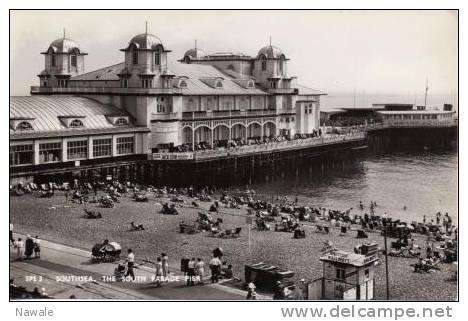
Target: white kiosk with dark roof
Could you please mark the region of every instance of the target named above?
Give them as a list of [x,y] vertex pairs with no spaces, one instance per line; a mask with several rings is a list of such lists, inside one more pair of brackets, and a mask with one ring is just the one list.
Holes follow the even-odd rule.
[[372,300],[374,297],[374,290],[375,266],[378,260],[377,248],[377,244],[363,244],[365,254],[359,254],[338,250],[333,250],[321,257],[320,259],[323,263],[323,273],[322,277],[311,282],[308,287],[309,299],[314,300],[335,300],[339,299],[348,300]]

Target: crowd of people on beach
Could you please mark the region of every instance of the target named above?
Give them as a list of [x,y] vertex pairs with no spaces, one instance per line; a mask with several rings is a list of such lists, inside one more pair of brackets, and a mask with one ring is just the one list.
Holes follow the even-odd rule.
[[[260,231],[274,229],[278,231],[292,232],[296,239],[296,235],[305,237],[304,222],[320,227],[335,228],[339,229],[340,235],[344,235],[353,228],[364,233],[374,232],[383,233],[396,240],[391,247],[391,255],[418,258],[413,271],[418,272],[436,270],[440,262],[452,262],[457,260],[458,230],[449,214],[438,212],[434,219],[428,220],[425,214],[422,222],[406,222],[391,217],[385,213],[381,215],[376,214],[378,206],[374,200],[367,207],[360,201],[358,205],[359,212],[352,207],[342,210],[301,205],[297,196],[292,201],[285,197],[272,197],[267,201],[250,188],[243,191],[223,191],[217,200],[218,189],[207,187],[197,189],[192,186],[184,188],[177,188],[145,186],[129,182],[109,181],[81,182],[76,180],[69,184],[47,184],[52,190],[59,189],[64,190],[65,202],[75,199],[83,203],[89,202],[90,198],[84,197],[93,193],[96,199],[99,190],[106,192],[103,198],[117,203],[119,197],[130,194],[134,196],[152,192],[158,198],[169,197],[170,203],[166,205],[168,209],[180,202],[197,207],[200,200],[212,202],[209,210],[219,212],[221,204],[230,209],[247,208],[247,217],[252,217],[256,228]],[[221,277],[229,279],[233,277],[233,266],[221,260],[221,255],[212,254],[207,267],[203,258],[182,258],[181,271],[187,276],[187,286],[198,284],[204,285],[208,267],[212,284],[218,282]],[[28,234],[25,241],[13,238],[13,225],[10,220],[10,241],[16,251],[16,258],[20,260],[40,257],[41,248],[39,236],[32,237]],[[154,281],[158,287],[169,281],[170,272],[168,254],[162,253],[153,260],[145,260],[154,266]],[[117,265],[113,273],[119,280],[126,278],[135,279],[135,253],[129,248],[125,260]],[[299,285],[296,291],[277,283],[274,299],[298,298],[304,289]],[[425,254],[421,252],[410,233],[416,233],[427,236]],[[255,283],[247,284],[247,299],[255,299],[256,295]],[[190,198],[187,203],[183,198]]]

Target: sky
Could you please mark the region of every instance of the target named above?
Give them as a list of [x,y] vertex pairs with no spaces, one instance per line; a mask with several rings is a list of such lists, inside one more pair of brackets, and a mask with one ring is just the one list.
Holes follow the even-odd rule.
[[67,37],[75,40],[88,55],[85,59],[86,72],[115,64],[123,61],[123,52],[118,50],[125,47],[132,37],[145,31],[145,21],[149,22],[147,31],[159,37],[166,48],[173,50],[168,59],[174,61],[181,58],[185,51],[193,47],[196,38],[199,47],[208,53],[223,52],[239,52],[255,56],[262,47],[269,44],[270,36],[273,45],[281,48],[288,59],[288,73],[298,77],[298,83],[329,93],[358,92],[388,94],[420,94],[424,92],[427,78],[431,94],[451,94],[458,89],[458,16],[456,11],[46,11],[10,11],[10,95],[29,95],[29,86],[38,85],[37,75],[44,69],[44,57],[39,53],[46,50],[53,40],[62,37],[64,27]]

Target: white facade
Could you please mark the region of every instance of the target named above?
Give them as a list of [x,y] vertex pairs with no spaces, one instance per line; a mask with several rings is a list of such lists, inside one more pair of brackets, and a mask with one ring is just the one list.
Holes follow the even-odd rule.
[[[59,85],[49,82],[45,85],[41,76],[40,86],[32,88],[32,94],[68,94],[92,98],[104,104],[111,104],[130,114],[135,124],[149,128],[147,136],[149,150],[141,149],[145,153],[151,150],[172,148],[185,145],[194,148],[196,144],[203,143],[211,147],[220,142],[244,139],[260,139],[280,135],[294,138],[296,134],[312,135],[319,127],[320,91],[296,85],[296,77],[288,75],[287,68],[289,61],[281,49],[270,45],[261,49],[255,57],[239,54],[219,54],[207,55],[198,48],[192,49],[177,63],[169,63],[168,50],[157,36],[145,33],[136,36],[122,49],[124,62],[116,65],[85,73],[79,68],[75,71],[67,73],[66,82]],[[50,55],[46,54],[45,69],[42,74],[53,74],[58,72],[49,63]],[[80,51],[78,46],[74,43],[67,43],[69,55]]]

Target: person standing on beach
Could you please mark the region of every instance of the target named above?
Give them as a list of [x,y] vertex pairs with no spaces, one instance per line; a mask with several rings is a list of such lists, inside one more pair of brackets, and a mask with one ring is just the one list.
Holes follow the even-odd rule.
[[66,204],[68,204],[69,192],[68,188],[67,188],[64,193],[65,198],[66,202]]
[[134,261],[135,257],[133,252],[132,249],[128,249],[128,253],[126,261],[127,267],[127,271],[125,275],[125,277],[131,276],[134,281],[135,279],[135,277],[133,269],[134,265]]

